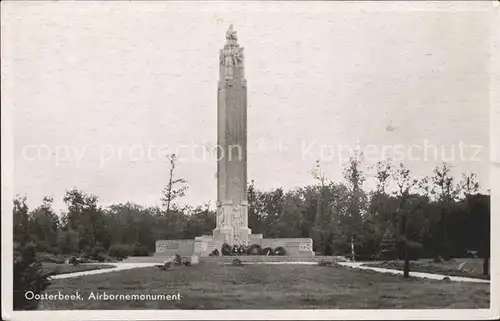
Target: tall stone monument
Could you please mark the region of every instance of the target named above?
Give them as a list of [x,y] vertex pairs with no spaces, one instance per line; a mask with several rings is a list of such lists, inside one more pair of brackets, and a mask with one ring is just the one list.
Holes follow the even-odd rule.
[[216,227],[213,232],[213,236],[231,245],[248,245],[250,230],[248,226],[247,179],[247,85],[244,73],[244,49],[239,46],[236,32],[231,24],[226,34],[226,42],[219,54],[218,113],[217,205],[217,212]]
[[246,245],[257,244],[264,248],[284,247],[288,256],[313,256],[312,245],[312,238],[285,238],[273,239],[263,238],[263,234],[252,234],[248,226],[247,175],[247,86],[244,70],[244,49],[239,46],[237,34],[231,25],[226,33],[225,46],[219,51],[218,111],[217,132],[218,138],[217,179],[217,209],[215,227],[212,235],[203,235],[190,240],[156,240],[156,256],[170,256],[176,254],[183,256],[195,254],[202,257],[208,256],[216,249],[220,252],[223,244],[236,245]]

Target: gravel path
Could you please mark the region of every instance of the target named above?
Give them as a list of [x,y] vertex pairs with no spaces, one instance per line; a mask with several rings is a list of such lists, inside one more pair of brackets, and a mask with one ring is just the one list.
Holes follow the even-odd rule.
[[[283,262],[243,262],[245,261],[241,262],[245,265],[291,265],[316,265],[319,263],[317,262],[297,261]],[[231,261],[223,264],[227,265],[232,265]]]
[[93,270],[76,272],[57,275],[52,276],[51,279],[63,279],[91,275],[106,273],[119,271],[131,269],[138,268],[148,267],[157,265],[157,263],[105,263],[110,265],[114,265],[114,268],[109,268]]
[[[482,279],[465,277],[453,276],[444,275],[440,274],[429,273],[419,272],[414,272],[410,271],[410,276],[414,277],[431,279],[438,280],[443,280],[444,277],[448,277],[451,281],[464,282],[487,283],[491,281]],[[361,269],[370,270],[383,273],[389,273],[402,275],[403,271],[391,269],[381,268],[375,267],[363,266],[364,263],[360,262],[339,262],[339,264],[344,266]]]

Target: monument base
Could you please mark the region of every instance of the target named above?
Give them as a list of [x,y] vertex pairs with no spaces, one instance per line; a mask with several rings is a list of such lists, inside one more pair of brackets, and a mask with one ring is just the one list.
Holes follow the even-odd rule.
[[252,235],[250,229],[245,227],[241,227],[238,234],[238,239],[235,237],[233,228],[228,227],[224,227],[220,228],[213,229],[213,238],[217,240],[221,240],[226,243],[232,246],[236,244],[237,245],[243,244],[244,245],[249,245],[254,243],[250,243],[251,238],[249,237]]
[[[156,251],[154,256],[163,256],[168,257],[177,254],[184,256],[188,256],[195,255],[201,257],[208,257],[217,248],[220,256],[222,246],[225,242],[226,232],[222,229],[215,229],[213,235],[203,235],[192,240],[160,240],[156,241]],[[302,257],[311,257],[315,255],[313,251],[313,242],[311,238],[263,238],[263,234],[250,234],[248,237],[248,245],[258,244],[262,249],[267,248],[275,249],[282,246],[286,252],[285,256]]]

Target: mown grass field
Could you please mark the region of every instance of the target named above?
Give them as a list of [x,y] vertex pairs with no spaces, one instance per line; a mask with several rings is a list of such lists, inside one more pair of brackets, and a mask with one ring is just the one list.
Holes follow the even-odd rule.
[[114,265],[102,264],[85,264],[85,263],[77,265],[65,264],[59,264],[46,262],[42,262],[42,271],[45,273],[51,273],[54,275],[70,273],[85,271],[95,270],[99,269],[112,268],[115,266]]
[[[455,276],[472,277],[472,278],[489,279],[489,276],[483,275],[483,259],[478,259],[466,258],[462,259],[456,258],[458,259],[452,259],[444,262],[436,263],[429,259],[423,259],[416,261],[410,261],[410,271],[433,273]],[[397,261],[369,263],[364,264],[367,266],[386,268],[392,269],[403,270],[404,265],[404,261],[401,260]]]
[[[67,279],[54,280],[46,292],[53,293],[73,294],[78,291],[82,294],[83,300],[69,301],[42,301],[38,308],[43,310],[52,309],[60,310],[67,309],[318,309],[395,309],[456,308],[489,308],[490,284],[464,283],[428,280],[414,278],[404,279],[400,276],[360,270],[327,266],[287,265],[252,265],[236,266],[205,263],[188,267],[179,266],[163,271],[155,267],[142,268]],[[132,301],[89,300],[88,296],[91,292],[113,294],[181,294],[181,301],[160,301],[154,300]]]

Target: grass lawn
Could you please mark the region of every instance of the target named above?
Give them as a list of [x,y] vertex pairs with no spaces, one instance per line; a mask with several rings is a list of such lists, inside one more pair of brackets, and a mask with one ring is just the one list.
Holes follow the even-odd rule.
[[[489,308],[490,288],[489,284],[464,283],[440,281],[412,278],[404,279],[400,276],[361,270],[328,266],[286,265],[252,265],[236,266],[205,263],[188,267],[177,266],[165,271],[150,267],[75,278],[55,280],[45,292],[49,294],[60,292],[64,294],[74,294],[78,291],[82,294],[83,300],[68,301],[50,300],[41,301],[39,309],[181,309],[310,309],[316,308],[329,309],[364,309],[389,309],[406,308],[410,309],[433,308]],[[161,301],[153,300],[133,301],[89,300],[88,296],[91,292],[113,294],[181,294],[181,301]]]
[[112,268],[114,267],[114,265],[100,264],[80,264],[75,266],[68,264],[60,264],[44,262],[42,264],[42,269],[44,273],[62,274],[77,272],[95,270],[99,269]]
[[[435,263],[429,259],[424,259],[410,262],[410,271],[421,272],[435,273],[453,276],[473,277],[474,278],[489,279],[489,276],[485,276],[482,274],[483,270],[483,259],[472,259],[468,258],[462,259],[457,258],[440,263]],[[394,261],[370,263],[364,264],[365,266],[369,266],[393,269],[399,270],[403,270],[404,265],[404,261],[400,260],[401,261]],[[460,265],[465,262],[465,263],[460,270]]]

